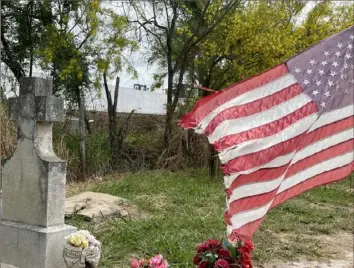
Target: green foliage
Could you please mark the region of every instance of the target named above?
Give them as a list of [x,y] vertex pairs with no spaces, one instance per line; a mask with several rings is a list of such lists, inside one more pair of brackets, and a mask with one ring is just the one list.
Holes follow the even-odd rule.
[[189,69],[189,78],[192,83],[196,82],[214,89],[221,89],[232,83],[240,81],[253,75],[257,74],[282,62],[334,33],[346,28],[354,23],[353,5],[343,5],[329,1],[318,1],[315,6],[307,15],[304,21],[299,24],[299,17],[308,1],[278,1],[250,1],[224,20],[207,39],[199,45],[198,50]]
[[53,14],[53,23],[43,29],[42,46],[37,49],[37,55],[41,60],[41,67],[46,70],[50,71],[54,81],[54,91],[62,93],[67,99],[73,103],[77,103],[80,95],[91,83],[89,75],[89,60],[90,42],[95,38],[100,22],[98,16],[101,10],[98,0],[91,1],[87,0],[69,1],[56,1],[52,3],[51,7]]
[[3,62],[9,67],[16,79],[29,74],[28,72],[36,62],[34,51],[40,47],[42,43],[42,35],[43,29],[52,23],[52,15],[49,8],[49,4],[48,0],[34,0],[29,2],[21,1],[3,1],[1,7],[1,30],[2,50],[1,57]]
[[[94,175],[99,175],[106,174],[111,172],[110,157],[110,148],[109,141],[107,133],[99,132],[95,132],[97,133],[90,134],[86,136],[86,157],[87,173],[89,176]],[[70,134],[63,132],[61,128],[57,128],[54,137],[54,144],[63,143],[62,146],[66,152],[66,155],[64,156],[68,162],[68,180],[77,180],[76,176],[79,176],[79,144],[78,142],[80,138],[80,134]],[[61,152],[56,152],[59,154]]]
[[129,59],[124,56],[123,52],[127,51],[131,53],[138,50],[138,45],[136,41],[129,38],[126,35],[130,28],[126,16],[118,15],[113,9],[103,8],[100,13],[100,17],[101,23],[97,30],[100,32],[100,36],[96,37],[91,49],[90,54],[95,71],[94,85],[98,90],[100,87],[100,82],[104,73],[111,79],[115,77],[121,71],[125,70],[132,74],[136,79],[137,73]]

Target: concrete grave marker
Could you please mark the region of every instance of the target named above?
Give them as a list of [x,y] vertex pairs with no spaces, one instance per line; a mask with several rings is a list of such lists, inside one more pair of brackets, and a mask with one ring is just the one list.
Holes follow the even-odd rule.
[[17,133],[18,137],[17,148],[14,154],[5,164],[3,168],[2,193],[2,210],[0,214],[0,267],[37,268],[61,268],[65,267],[62,256],[63,248],[65,243],[64,238],[67,234],[74,232],[75,228],[64,224],[65,206],[66,162],[58,158],[53,151],[52,142],[52,132],[53,122],[64,120],[64,113],[63,100],[52,96],[52,81],[39,78],[22,78],[20,82],[20,94],[18,98],[13,98],[9,100],[10,119],[17,122],[18,129]]

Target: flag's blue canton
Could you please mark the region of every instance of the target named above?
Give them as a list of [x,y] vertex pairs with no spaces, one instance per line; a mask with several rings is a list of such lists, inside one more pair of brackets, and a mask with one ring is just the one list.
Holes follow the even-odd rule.
[[324,112],[344,107],[349,105],[353,105],[354,95],[354,79],[353,75],[354,71],[354,25],[352,27],[336,35],[321,42],[317,45],[289,60],[287,63],[289,70],[295,77],[298,82],[307,94],[314,100],[318,107],[319,111]]

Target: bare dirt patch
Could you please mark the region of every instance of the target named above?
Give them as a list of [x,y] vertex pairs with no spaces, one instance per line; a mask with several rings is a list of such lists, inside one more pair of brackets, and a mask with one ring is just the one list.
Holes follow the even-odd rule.
[[[334,236],[327,236],[323,235],[319,236],[315,236],[313,237],[321,242],[319,246],[322,256],[328,256],[326,257],[321,257],[317,260],[312,260],[301,256],[296,260],[291,261],[287,262],[281,261],[274,261],[261,265],[255,266],[255,268],[353,268],[353,234],[345,233],[339,233]],[[284,235],[280,238],[284,242],[288,240],[288,235]]]

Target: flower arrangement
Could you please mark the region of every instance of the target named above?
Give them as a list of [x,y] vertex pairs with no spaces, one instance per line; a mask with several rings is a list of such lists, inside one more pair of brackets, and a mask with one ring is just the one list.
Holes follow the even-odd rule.
[[157,254],[157,255],[153,257],[149,260],[148,261],[145,259],[133,259],[131,264],[131,268],[167,268],[168,266],[167,260],[165,260],[161,254]]
[[98,247],[100,246],[100,242],[92,235],[91,235],[89,231],[85,230],[81,230],[74,233],[73,233],[69,235],[66,237],[65,238],[68,244],[74,247],[85,249],[88,248],[93,248]]
[[193,263],[199,268],[253,268],[250,256],[254,248],[253,243],[249,240],[243,240],[239,239],[234,243],[218,241],[219,240],[210,239],[203,243],[198,246],[197,253],[194,258]]

